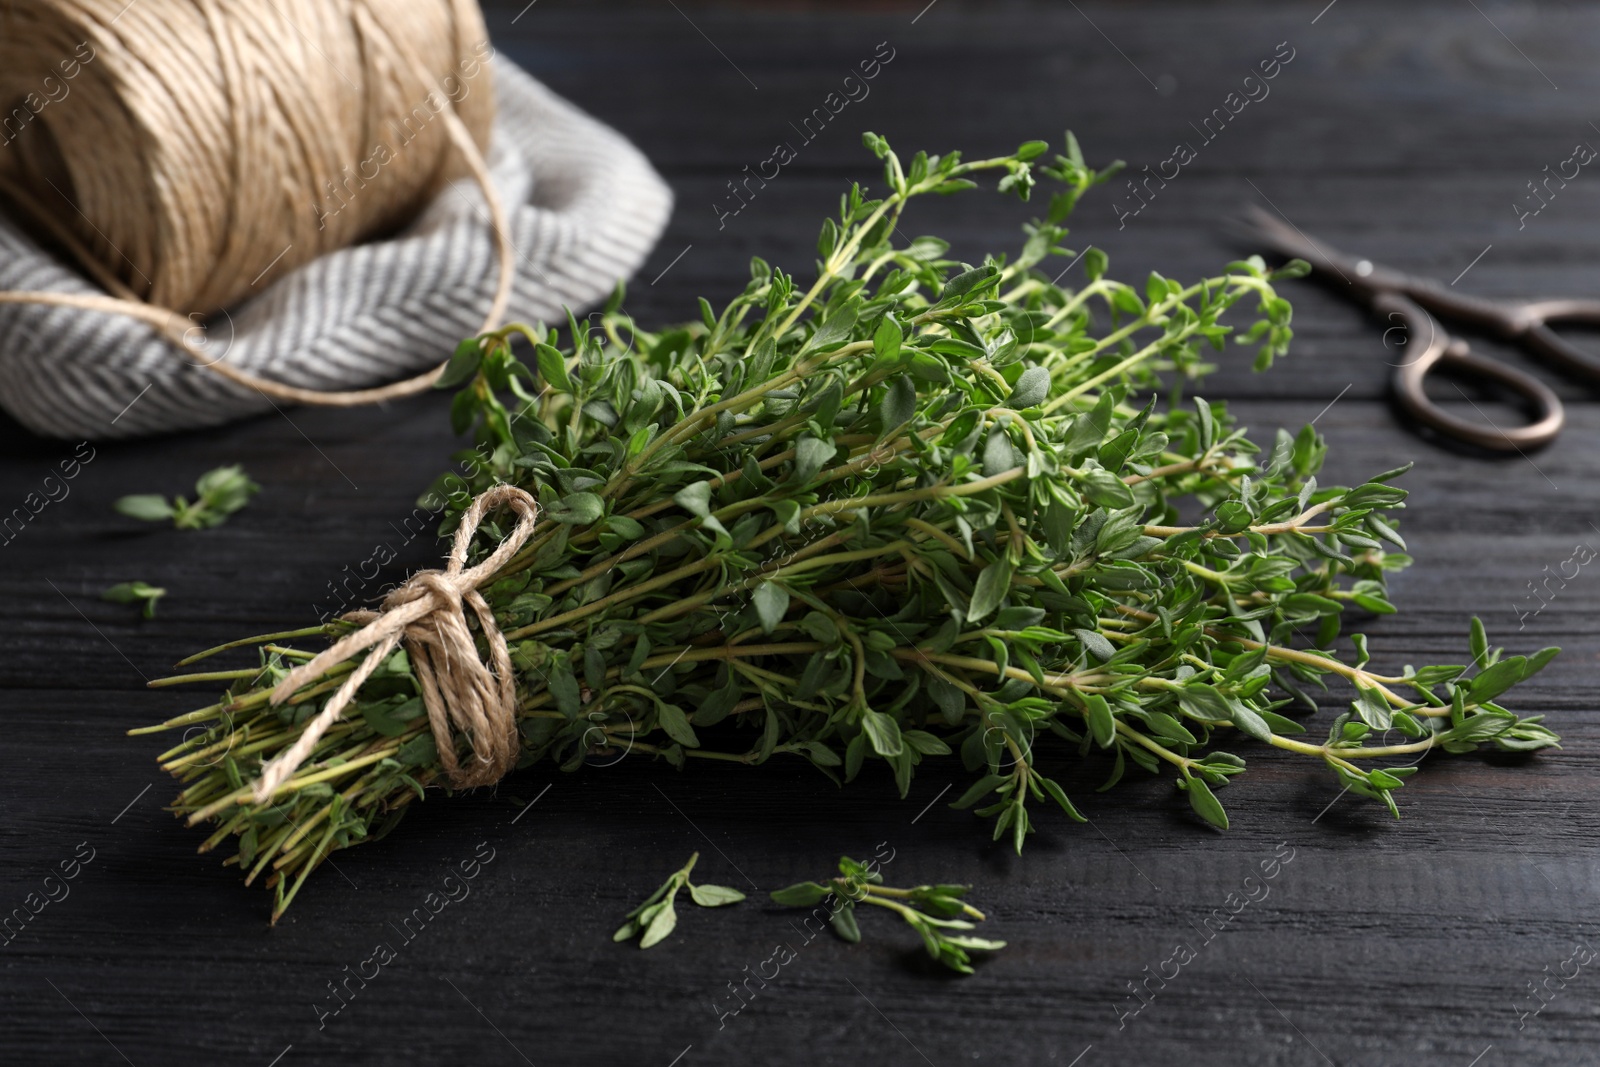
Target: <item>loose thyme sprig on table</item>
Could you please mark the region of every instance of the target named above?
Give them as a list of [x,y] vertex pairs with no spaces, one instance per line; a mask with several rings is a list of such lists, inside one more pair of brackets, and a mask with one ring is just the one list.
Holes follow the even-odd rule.
[[[1519,752],[1555,744],[1553,732],[1499,704],[1503,692],[1541,668],[1556,650],[1505,658],[1473,624],[1469,665],[1374,669],[1358,634],[1354,660],[1333,651],[1347,611],[1390,613],[1384,576],[1409,563],[1393,515],[1406,497],[1388,470],[1353,488],[1318,484],[1325,446],[1313,428],[1279,433],[1264,453],[1221,405],[1181,396],[1205,371],[1201,345],[1221,351],[1248,303],[1258,316],[1242,335],[1263,368],[1289,344],[1291,310],[1272,283],[1305,267],[1271,272],[1255,257],[1188,284],[1152,274],[1140,289],[1106,277],[1106,256],[1091,247],[1066,285],[1058,273],[1075,258],[1063,225],[1078,199],[1113,171],[1088,168],[1073,140],[1047,164],[1043,142],[989,160],[919,154],[906,163],[872,133],[864,141],[885,166],[880,194],[853,186],[822,230],[811,284],[755,258],[748,284],[719,311],[702,299],[699,321],[652,333],[624,313],[620,289],[593,329],[569,320],[568,334],[516,326],[464,342],[448,370],[454,427],[477,441],[435,491],[449,498],[447,532],[473,495],[502,480],[535,493],[543,509],[538,530],[484,592],[513,651],[524,765],[545,761],[575,772],[593,752],[756,765],[776,757],[805,759],[834,781],[887,771],[905,793],[920,763],[959,758],[976,780],[957,805],[974,805],[1020,848],[1044,800],[1081,819],[1057,778],[1080,758],[1103,752],[1110,787],[1131,765],[1169,773],[1202,819],[1227,825],[1216,792],[1246,767],[1240,752],[1267,745],[1329,767],[1344,787],[1387,803],[1413,769],[1370,762],[1488,746]],[[215,823],[203,850],[236,838],[236,865],[276,887],[276,917],[330,852],[387,832],[411,802],[444,779],[413,669],[402,650],[362,685],[357,703],[267,803],[250,797],[263,762],[286,749],[352,665],[342,664],[277,708],[268,692],[305,653],[281,642],[346,632],[338,622],[219,646],[259,646],[260,665],[165,680],[231,683],[220,700],[150,730],[201,728],[160,758],[185,785],[173,808],[194,823]],[[1016,256],[957,263],[937,237],[898,240],[911,199],[966,188],[986,174],[1026,199],[1037,171],[1056,188]],[[1317,744],[1283,706],[1332,678],[1356,696]],[[492,516],[477,529],[474,559],[489,553],[510,526]]]
[[745,900],[744,893],[729,887],[709,884],[695,884],[689,881],[690,874],[700,855],[695,851],[683,867],[676,871],[646,900],[627,915],[626,922],[613,934],[613,941],[620,942],[638,937],[640,949],[650,948],[668,936],[676,926],[677,918],[674,902],[678,891],[687,886],[694,902],[703,907],[719,907]]
[[154,618],[157,602],[168,593],[165,588],[151,586],[145,582],[136,580],[116,584],[106,589],[101,595],[102,599],[120,604],[140,604],[142,616],[146,619]]
[[171,520],[177,529],[203,529],[221,525],[232,514],[244,508],[261,488],[246,475],[242,466],[236,464],[215,468],[202,474],[195,484],[196,500],[191,504],[182,495],[169,500],[160,494],[132,494],[117,499],[113,505],[118,512],[138,520],[156,522]]
[[839,859],[839,875],[822,882],[802,882],[769,894],[776,903],[792,907],[812,907],[827,903],[829,923],[841,939],[854,943],[862,939],[854,910],[857,904],[866,903],[889,909],[902,917],[919,934],[930,957],[961,974],[972,974],[970,951],[999,951],[1007,943],[950,932],[976,929],[973,921],[985,921],[986,915],[962,899],[970,890],[971,886],[948,884],[902,888],[884,887],[882,873],[846,856]]

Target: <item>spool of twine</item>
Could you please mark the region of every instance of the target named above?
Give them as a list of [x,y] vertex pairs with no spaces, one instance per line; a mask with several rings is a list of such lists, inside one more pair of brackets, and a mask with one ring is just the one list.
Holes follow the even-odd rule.
[[[484,158],[493,112],[485,26],[475,0],[7,0],[0,14],[0,191],[20,218],[46,233],[106,291],[106,296],[0,291],[0,302],[52,304],[138,318],[162,332],[180,356],[204,355],[197,323],[326,252],[393,232],[413,217],[452,179],[471,175],[483,189],[499,253],[499,285],[482,328],[499,325],[515,273],[503,209],[488,180]],[[344,405],[379,401],[428,389],[438,370],[374,389],[326,393],[259,378],[204,357],[195,362],[271,396],[296,402]]]

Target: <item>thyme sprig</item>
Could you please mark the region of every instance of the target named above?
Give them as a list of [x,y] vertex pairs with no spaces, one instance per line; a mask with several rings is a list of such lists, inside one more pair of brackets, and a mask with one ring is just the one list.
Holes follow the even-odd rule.
[[236,464],[212,469],[201,475],[195,484],[195,500],[192,504],[182,495],[169,499],[159,494],[132,494],[118,498],[112,505],[118,512],[141,521],[157,522],[171,520],[176,529],[204,529],[221,525],[229,516],[245,507],[261,487],[247,476],[242,466]]
[[145,582],[137,580],[116,584],[106,589],[101,595],[104,600],[124,604],[140,604],[142,618],[149,619],[154,617],[157,603],[168,591],[164,588],[152,586]]
[[628,914],[624,923],[613,935],[613,941],[620,942],[638,938],[640,949],[650,948],[661,941],[675,929],[677,921],[675,901],[678,892],[687,885],[694,903],[703,907],[719,907],[745,900],[743,892],[725,886],[709,884],[695,884],[690,881],[690,874],[699,857],[698,851],[693,853],[684,866],[674,873],[646,900]]
[[[1424,752],[1549,747],[1557,736],[1499,701],[1556,652],[1506,657],[1472,624],[1469,663],[1376,669],[1358,633],[1353,658],[1337,651],[1347,616],[1391,613],[1385,577],[1410,562],[1394,516],[1405,500],[1392,469],[1353,487],[1318,483],[1326,445],[1311,426],[1258,446],[1222,405],[1184,396],[1230,339],[1253,346],[1263,369],[1287,349],[1292,311],[1273,286],[1305,265],[1270,271],[1255,257],[1188,284],[1153,274],[1138,288],[1109,278],[1104,253],[1066,247],[1066,216],[1113,168],[1089,168],[1073,139],[1051,159],[1041,141],[989,160],[918,154],[907,163],[871,133],[864,140],[884,166],[881,195],[853,186],[821,229],[811,284],[756,258],[745,288],[719,310],[702,299],[698,322],[651,332],[631,319],[621,289],[595,320],[559,331],[516,326],[464,341],[447,372],[453,425],[476,442],[429,494],[448,499],[446,532],[473,495],[502,480],[537,494],[541,526],[485,592],[514,653],[524,758],[576,771],[595,753],[655,756],[673,765],[803,758],[835,782],[886,771],[904,794],[923,761],[959,759],[976,780],[956,805],[974,806],[1020,849],[1042,801],[1082,820],[1058,777],[1077,761],[1116,784],[1130,767],[1169,773],[1201,819],[1227,826],[1217,793],[1246,768],[1242,752],[1269,747],[1325,765],[1344,787],[1389,805]],[[442,774],[407,656],[395,652],[298,772],[265,804],[249,795],[263,761],[284,750],[351,666],[339,666],[276,709],[267,692],[304,653],[283,642],[345,631],[335,623],[218,647],[259,646],[258,666],[168,679],[230,683],[219,701],[150,729],[194,729],[161,760],[184,784],[174,810],[215,826],[203,849],[237,839],[236,864],[275,887],[278,916],[329,852],[384,833]],[[1041,178],[1054,190],[1016,255],[959,263],[937,237],[898,238],[911,199],[965,188],[987,174],[1024,199]],[[1322,743],[1308,741],[1285,705],[1332,681],[1348,692]],[[492,518],[480,525],[475,551],[487,552],[507,531]]]
[[792,907],[812,907],[829,901],[829,922],[836,935],[850,943],[860,942],[861,936],[854,908],[858,904],[871,904],[895,912],[919,934],[930,957],[961,974],[973,974],[970,951],[999,951],[1007,942],[974,937],[961,932],[976,929],[974,920],[985,921],[985,914],[963,900],[972,887],[966,885],[944,884],[900,888],[884,887],[881,872],[843,855],[838,864],[839,875],[820,882],[802,882],[770,893],[773,902]]

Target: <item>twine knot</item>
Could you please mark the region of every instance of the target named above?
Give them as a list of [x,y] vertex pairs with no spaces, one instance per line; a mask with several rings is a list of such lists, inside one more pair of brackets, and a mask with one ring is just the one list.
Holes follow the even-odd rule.
[[[266,765],[252,795],[257,803],[267,802],[308,758],[372,673],[403,641],[419,684],[441,763],[452,786],[464,789],[496,782],[515,766],[519,751],[515,714],[516,692],[507,644],[480,589],[526,542],[536,527],[537,504],[529,494],[513,485],[499,484],[476,497],[461,518],[445,570],[422,570],[386,596],[378,611],[351,611],[342,618],[362,625],[307,662],[294,668],[273,690],[270,702],[276,706],[335,666],[365,651],[366,656],[307,726],[295,744]],[[472,538],[487,511],[504,503],[519,515],[518,525],[489,556],[471,569],[464,566]],[[487,664],[481,658],[465,614],[469,607],[476,616],[487,647]],[[454,730],[467,734],[473,755],[464,767],[455,754]]]

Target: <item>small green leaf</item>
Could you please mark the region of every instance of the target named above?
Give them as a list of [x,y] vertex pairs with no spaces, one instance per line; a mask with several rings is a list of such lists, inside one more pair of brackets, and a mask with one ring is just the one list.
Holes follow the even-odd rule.
[[873,337],[874,354],[879,364],[889,364],[898,361],[903,341],[903,330],[892,314],[885,314]]
[[1560,653],[1561,649],[1556,646],[1550,646],[1541,649],[1528,657],[1522,675],[1524,681],[1540,671]]
[[743,692],[738,683],[738,675],[730,671],[727,684],[712,693],[704,699],[694,713],[692,722],[701,726],[711,726],[723,721],[737,703]]
[[717,907],[736,903],[746,899],[745,894],[737,890],[719,885],[691,884],[689,887],[691,896],[695,903],[704,907]]
[[433,389],[440,390],[456,388],[474,377],[482,360],[483,352],[480,340],[476,338],[469,338],[459,343],[451,357],[433,384]]
[[662,703],[657,706],[657,721],[670,738],[688,748],[698,748],[700,744],[697,736],[684,712],[674,705]]
[[1229,825],[1225,810],[1207,784],[1201,778],[1189,778],[1185,784],[1191,806],[1196,813],[1209,823],[1221,829],[1227,830]]
[[824,440],[811,436],[804,436],[798,441],[795,448],[794,477],[797,482],[808,483],[817,475],[823,465],[836,454],[837,448],[831,440]]
[[992,774],[984,777],[974,784],[959,798],[951,803],[949,807],[960,810],[970,807],[983,797],[1010,780],[1008,776],[996,774]]
[[1180,705],[1188,714],[1201,718],[1216,721],[1231,721],[1233,708],[1227,697],[1211,685],[1191,680],[1177,694]]
[[1524,656],[1513,656],[1495,663],[1471,679],[1469,684],[1471,701],[1481,704],[1492,700],[1524,679],[1527,662]]
[[1043,403],[1048,397],[1051,383],[1050,370],[1040,366],[1032,366],[1023,371],[1013,388],[1013,392],[1007,402],[1007,406],[1020,410],[1033,407]]
[[[380,735],[387,737],[399,737],[411,730],[411,724],[395,714],[398,709],[386,700],[379,702],[363,702],[359,705],[363,718],[369,726]],[[417,700],[419,708],[421,701]]]
[[431,732],[424,732],[403,745],[396,752],[395,757],[403,766],[424,766],[436,763],[438,759],[437,747]]
[[142,605],[142,614],[144,618],[151,618],[155,615],[156,602],[167,593],[166,589],[149,585],[141,580],[113,585],[102,593],[102,598],[109,601],[125,604],[138,603]]
[[1110,660],[1116,655],[1116,649],[1110,640],[1098,631],[1076,628],[1071,632],[1077,637],[1084,647],[1097,661],[1104,662]]
[[1115,720],[1108,702],[1098,694],[1092,694],[1084,697],[1086,708],[1085,715],[1096,743],[1103,748],[1109,748],[1115,740]]
[[830,892],[829,888],[814,882],[802,882],[770,893],[771,899],[778,904],[794,907],[809,907],[822,901]]
[[818,767],[833,767],[842,765],[842,760],[839,755],[826,745],[820,742],[801,742],[795,749],[804,754]]
[[260,487],[249,479],[240,465],[231,465],[213,469],[201,475],[195,486],[199,504],[215,517],[205,525],[217,525],[226,516],[243,508],[258,491]]
[[1199,445],[1202,451],[1210,449],[1214,443],[1215,437],[1215,418],[1210,404],[1198,396],[1193,399],[1199,432]]
[[1013,567],[1008,558],[1003,557],[984,568],[977,580],[967,614],[969,622],[977,622],[995,610],[1009,593]]
[[660,942],[674,930],[677,920],[675,908],[669,899],[653,916],[640,941],[640,949],[647,949]]
[[914,729],[902,731],[902,741],[914,751],[923,755],[937,756],[950,754],[951,750],[948,744],[944,740],[933,734],[923,730]]
[[589,492],[576,492],[562,498],[554,505],[546,509],[544,517],[552,521],[569,525],[589,525],[599,521],[604,516],[604,502],[599,495]]
[[830,617],[822,612],[813,611],[806,614],[800,622],[800,628],[815,640],[828,645],[833,645],[840,639],[840,633],[836,625]]
[[535,350],[536,362],[540,376],[549,388],[557,392],[570,393],[575,392],[572,380],[567,371],[565,358],[559,350],[547,344],[537,344]]
[[1075,456],[1094,448],[1098,448],[1109,430],[1114,410],[1114,396],[1108,392],[1103,394],[1091,411],[1081,415],[1072,423],[1072,428],[1060,447],[1066,455]]
[[983,458],[983,472],[986,477],[993,477],[1007,472],[1019,466],[1019,461],[1015,450],[1006,432],[1001,427],[996,427],[989,433],[985,443]]
[[998,268],[991,265],[986,265],[959,274],[948,280],[939,294],[939,303],[944,304],[954,302],[955,298],[960,297],[979,289],[992,282],[999,274]]
[[830,922],[835,932],[841,939],[851,943],[858,943],[861,937],[854,912],[854,902],[847,902],[830,915]]
[[710,517],[710,504],[712,488],[708,481],[699,481],[686,486],[673,496],[674,502],[692,514],[703,519]]
[[554,698],[558,709],[570,719],[577,717],[581,709],[581,690],[575,674],[569,669],[558,669],[551,672],[547,685],[549,691]]
[[607,528],[629,541],[635,541],[644,537],[645,529],[642,524],[625,515],[611,515],[606,521]]
[[1485,630],[1481,619],[1475,616],[1471,620],[1469,645],[1473,663],[1481,669],[1486,665],[1489,648]]
[[858,302],[853,302],[835,311],[820,325],[812,339],[810,348],[823,348],[837,343],[848,337],[855,324],[859,306]]
[[102,599],[123,604],[132,603],[144,599],[146,595],[142,590],[148,588],[143,582],[124,582],[109,587],[102,595]]
[[1083,267],[1086,277],[1091,281],[1097,280],[1103,276],[1108,266],[1108,256],[1103,250],[1097,247],[1090,247],[1083,255]]
[[782,585],[768,580],[757,586],[752,593],[752,600],[755,606],[764,632],[770,634],[783,620],[788,610],[791,598],[789,593]]
[[155,494],[134,494],[121,497],[114,502],[113,508],[120,513],[144,521],[162,521],[173,518],[175,514],[174,509],[165,497]]
[[1242,732],[1259,741],[1270,743],[1272,736],[1271,728],[1263,717],[1242,702],[1230,702],[1231,722]]
[[1087,822],[1086,818],[1077,810],[1059,784],[1047,778],[1040,777],[1038,780],[1043,789],[1050,795],[1069,817],[1078,822]]
[[895,757],[900,755],[903,749],[901,732],[898,722],[890,715],[869,709],[863,714],[862,727],[874,751],[879,755],[885,757]]
[[880,405],[880,436],[886,436],[910,422],[916,413],[917,397],[915,383],[908,374],[898,374],[888,382],[883,401]]
[[1103,469],[1089,470],[1083,477],[1082,491],[1085,498],[1097,506],[1118,509],[1131,506],[1134,502],[1134,497],[1129,487],[1113,472]]

